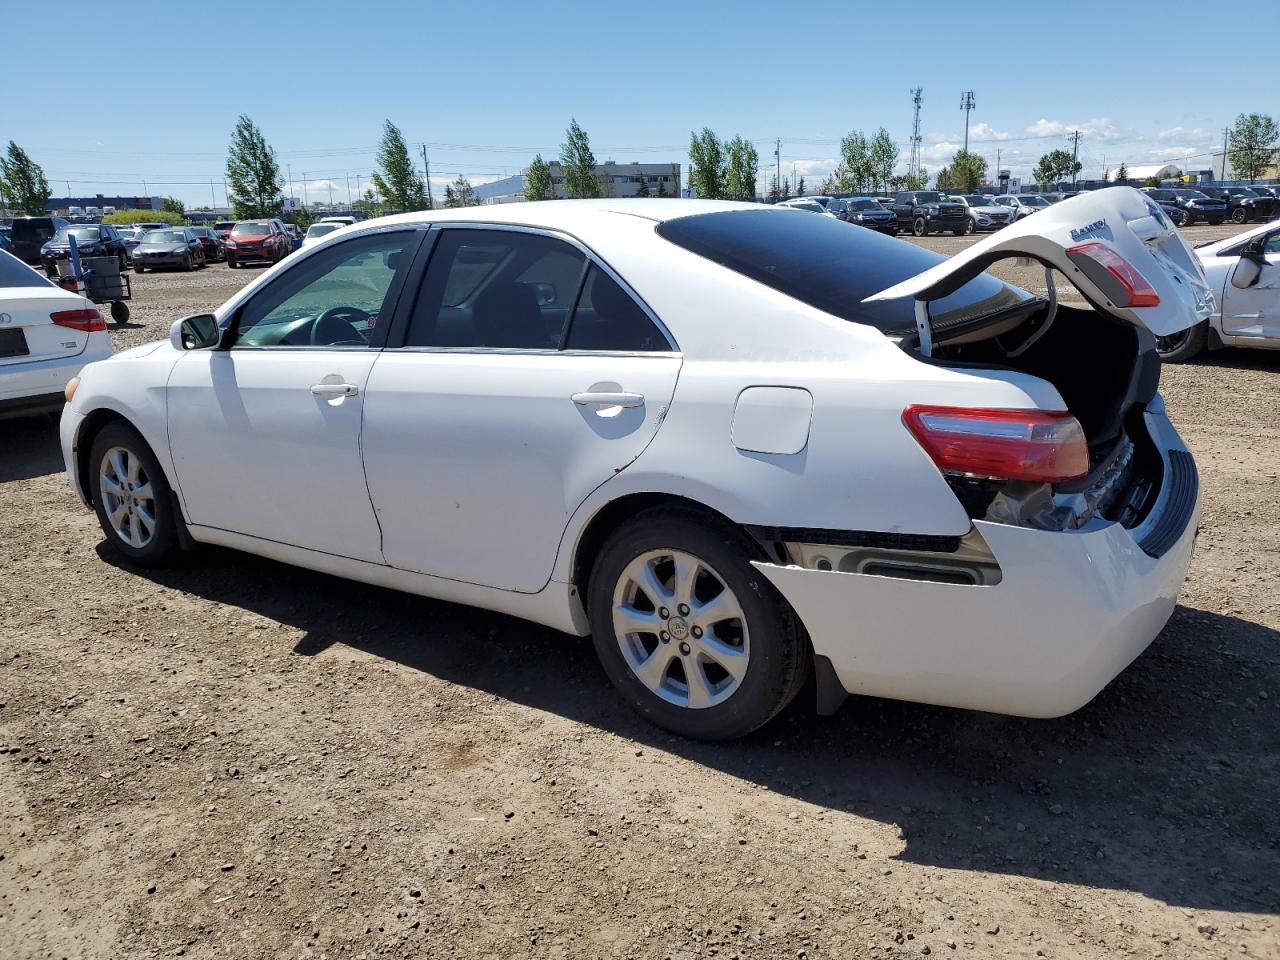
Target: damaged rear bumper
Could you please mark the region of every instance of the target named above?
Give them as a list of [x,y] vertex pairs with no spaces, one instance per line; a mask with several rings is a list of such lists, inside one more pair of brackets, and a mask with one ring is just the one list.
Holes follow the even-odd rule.
[[755,564],[793,606],[809,633],[816,657],[825,659],[845,692],[1032,717],[1056,717],[1084,706],[1149,645],[1172,614],[1189,566],[1200,509],[1191,457],[1157,401],[1145,416],[1164,463],[1164,481],[1151,513],[1134,529],[1097,518],[1078,529],[1056,532],[978,521],[974,525],[1000,566],[1000,580],[992,585],[968,585],[759,563]]

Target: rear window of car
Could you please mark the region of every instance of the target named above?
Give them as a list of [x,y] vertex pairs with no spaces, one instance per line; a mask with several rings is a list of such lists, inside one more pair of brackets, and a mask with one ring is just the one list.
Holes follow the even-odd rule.
[[231,232],[232,236],[266,236],[271,232],[269,225],[260,223],[237,223],[233,228]]
[[319,223],[311,225],[306,233],[307,238],[313,238],[325,235],[341,228],[344,224],[336,223]]
[[[914,304],[909,298],[868,304],[863,299],[934,266],[946,258],[923,248],[867,230],[851,230],[836,218],[782,216],[773,211],[728,211],[675,218],[659,225],[656,232],[668,241],[804,303],[848,321],[867,324],[893,335],[907,335],[915,331]],[[929,305],[935,330],[942,331],[1015,308],[1039,304],[1039,298],[983,273],[950,295]]]
[[182,231],[174,230],[155,230],[146,233],[142,238],[142,242],[147,244],[184,242],[187,236]]
[[35,271],[7,252],[0,250],[0,288],[51,287],[56,286]]

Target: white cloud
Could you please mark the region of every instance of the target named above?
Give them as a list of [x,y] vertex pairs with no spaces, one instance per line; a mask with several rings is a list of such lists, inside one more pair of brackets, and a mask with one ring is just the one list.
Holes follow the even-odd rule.
[[1177,126],[1161,131],[1157,135],[1157,139],[1163,142],[1192,142],[1201,143],[1214,141],[1217,137],[1200,128],[1189,128],[1181,126]]
[[970,128],[970,140],[999,141],[1010,139],[1011,134],[1005,131],[998,131],[985,122],[980,122]]
[[1042,118],[1025,128],[1027,133],[1037,136],[1067,136],[1078,129],[1086,139],[1104,142],[1131,139],[1138,139],[1108,118],[1104,117],[1091,119],[1082,123],[1070,123]]

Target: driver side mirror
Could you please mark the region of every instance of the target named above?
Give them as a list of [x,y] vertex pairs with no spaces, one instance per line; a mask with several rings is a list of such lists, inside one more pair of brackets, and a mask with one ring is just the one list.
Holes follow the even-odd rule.
[[211,314],[200,314],[183,318],[174,322],[171,327],[169,337],[171,345],[177,350],[182,351],[207,348],[217,346],[221,337],[216,318]]
[[1230,282],[1232,286],[1238,289],[1249,289],[1257,283],[1261,275],[1262,267],[1262,261],[1260,257],[1256,258],[1246,251],[1239,259],[1235,268],[1232,273]]

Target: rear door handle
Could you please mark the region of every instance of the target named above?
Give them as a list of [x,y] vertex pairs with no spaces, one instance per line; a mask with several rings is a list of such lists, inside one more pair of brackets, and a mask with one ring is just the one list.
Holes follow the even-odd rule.
[[611,407],[633,408],[642,406],[644,402],[644,396],[640,394],[624,392],[583,392],[574,394],[571,398],[575,404],[593,407],[597,409]]
[[346,383],[319,383],[311,386],[310,390],[315,395],[325,397],[333,397],[356,396],[359,391],[357,385]]

